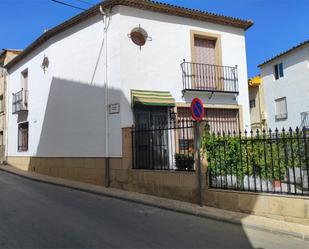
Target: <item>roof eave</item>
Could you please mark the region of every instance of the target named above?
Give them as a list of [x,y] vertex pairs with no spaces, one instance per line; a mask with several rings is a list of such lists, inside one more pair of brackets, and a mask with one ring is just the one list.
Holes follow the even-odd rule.
[[230,26],[246,30],[250,28],[254,23],[250,20],[243,20],[235,18],[219,15],[214,14],[202,11],[192,10],[185,8],[153,1],[138,0],[105,0],[104,2],[100,3],[85,11],[77,15],[53,28],[49,30],[43,34],[32,43],[10,62],[5,66],[8,70],[12,69],[15,65],[27,56],[31,52],[53,36],[74,26],[80,22],[98,13],[99,13],[99,6],[102,6],[103,9],[109,9],[114,7],[120,5],[136,8],[138,9],[151,10],[162,13],[194,19],[207,22],[215,23],[227,26]]
[[309,44],[309,40],[306,41],[301,43],[281,53],[268,60],[267,60],[264,62],[258,65],[259,69],[260,68],[280,58],[283,56],[284,56],[292,52],[293,52],[298,49],[304,47],[302,46],[307,46],[305,45]]
[[161,3],[156,1],[130,0],[107,0],[104,2],[110,2],[110,4],[114,6],[116,5],[120,5],[137,8],[137,9],[152,10],[154,11],[172,15],[190,18],[207,22],[216,23],[228,26],[232,26],[246,30],[250,28],[253,24],[253,20],[245,20],[207,12],[203,11],[186,8],[169,4]]
[[38,47],[43,43],[55,35],[74,26],[76,24],[83,20],[84,20],[93,15],[95,15],[95,13],[99,11],[97,5],[81,13],[62,23],[47,31],[36,39],[35,41],[25,48],[22,52],[6,65],[7,70],[9,70],[16,64],[23,59],[32,51]]

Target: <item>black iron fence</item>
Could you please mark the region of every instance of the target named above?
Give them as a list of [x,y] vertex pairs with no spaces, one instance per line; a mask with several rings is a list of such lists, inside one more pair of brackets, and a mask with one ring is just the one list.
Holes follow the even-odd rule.
[[215,65],[198,63],[187,62],[183,62],[181,65],[182,70],[183,86],[184,91],[189,91],[191,90],[198,91],[221,92],[239,94],[238,75],[237,66],[235,67]]
[[190,119],[182,119],[178,120],[173,120],[169,122],[140,125],[133,127],[132,133],[133,169],[162,170],[194,171],[194,159],[193,146],[194,142],[193,123]]
[[309,148],[308,135],[305,128],[301,130],[297,128],[293,131],[292,129],[279,131],[262,131],[238,133],[211,134],[207,131],[202,141],[207,153],[210,187],[215,188],[237,190],[260,192],[297,195],[309,195]]

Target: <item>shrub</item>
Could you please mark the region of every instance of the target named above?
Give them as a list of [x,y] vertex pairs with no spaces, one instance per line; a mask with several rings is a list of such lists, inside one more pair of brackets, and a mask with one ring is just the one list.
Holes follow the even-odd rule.
[[306,147],[304,142],[303,135],[299,130],[279,133],[277,130],[275,133],[267,132],[258,132],[255,136],[253,133],[242,136],[238,134],[227,134],[218,135],[210,133],[209,126],[206,124],[202,145],[206,154],[210,171],[212,176],[229,175],[235,175],[240,185],[245,175],[252,176],[267,180],[284,180],[286,176],[286,171],[290,168],[304,168],[306,164]]

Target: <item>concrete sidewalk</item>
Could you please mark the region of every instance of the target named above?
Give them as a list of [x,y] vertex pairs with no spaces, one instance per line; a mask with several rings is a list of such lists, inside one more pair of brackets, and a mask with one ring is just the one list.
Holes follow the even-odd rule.
[[131,192],[121,190],[112,188],[108,188],[69,180],[42,175],[37,173],[24,171],[8,166],[1,165],[0,170],[4,171],[29,179],[41,182],[87,192],[110,197],[124,200],[143,204],[192,215],[218,220],[235,224],[241,225],[245,228],[249,228],[267,231],[278,234],[292,236],[304,240],[309,241],[309,226],[281,221],[259,216],[240,213],[209,207],[199,207],[199,205],[173,200],[154,196]]

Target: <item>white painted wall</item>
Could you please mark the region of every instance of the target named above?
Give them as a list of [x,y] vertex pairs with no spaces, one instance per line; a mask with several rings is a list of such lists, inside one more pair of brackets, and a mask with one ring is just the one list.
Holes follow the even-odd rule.
[[[244,119],[244,127],[250,127],[249,100],[248,96],[247,75],[246,53],[244,31],[241,29],[209,23],[173,16],[121,6],[120,8],[121,20],[121,75],[121,88],[125,95],[128,101],[130,98],[130,89],[159,90],[171,92],[177,102],[185,102],[190,103],[194,97],[199,97],[203,100],[205,104],[238,104],[243,105]],[[191,62],[191,55],[190,30],[215,33],[221,35],[222,51],[222,63],[226,66],[233,66],[238,65],[239,83],[240,94],[235,101],[233,96],[229,96],[217,94],[210,100],[208,93],[198,94],[188,94],[182,99],[182,73],[180,65],[184,59]],[[152,40],[147,43],[141,50],[127,36],[133,28],[140,26],[147,31]],[[128,109],[122,117],[122,126],[132,125],[132,115]]]
[[[250,123],[248,100],[247,73],[244,31],[240,29],[208,23],[120,6],[114,8],[108,32],[108,40],[102,46],[103,32],[103,25],[101,16],[94,17],[54,37],[10,70],[9,95],[9,143],[8,156],[101,157],[106,156],[105,149],[105,110],[104,106],[105,50],[107,44],[108,60],[109,103],[121,103],[121,114],[108,115],[109,123],[109,148],[111,157],[118,157],[122,156],[121,135],[121,127],[132,126],[133,120],[130,99],[130,89],[137,89],[170,91],[178,102],[190,102],[194,95],[187,95],[182,99],[182,78],[180,64],[184,58],[191,62],[190,29],[221,34],[223,65],[232,66],[238,65],[240,95],[235,99],[231,96],[215,95],[210,101],[207,94],[199,94],[206,104],[239,104],[243,106],[244,116],[244,125],[249,127]],[[21,72],[28,67],[29,81],[29,110],[28,115],[12,115],[12,93],[18,92],[21,88]],[[18,121],[29,120],[29,150],[25,152],[17,152],[17,133]],[[140,24],[152,38],[141,50],[127,37],[131,30]],[[44,55],[48,56],[50,64],[45,74],[41,66]]]
[[[94,17],[50,39],[47,43],[10,70],[9,95],[9,141],[8,156],[48,156],[63,157],[67,156],[86,157],[100,157],[105,156],[105,110],[104,106],[105,52],[105,45],[108,44],[109,58],[109,81],[114,83],[109,88],[110,103],[122,101],[122,92],[115,88],[119,79],[119,55],[111,51],[117,51],[118,37],[114,31],[118,31],[119,14],[115,13],[110,24],[108,36],[108,42],[103,44],[103,25],[101,16]],[[12,94],[21,90],[21,72],[28,67],[29,89],[29,110],[28,115],[12,115]],[[109,135],[109,149],[111,158],[121,156],[121,130],[120,114],[116,114],[109,117],[110,126]],[[25,152],[17,152],[17,142],[18,122],[29,120],[29,150]],[[41,66],[45,54],[49,59],[49,67],[45,74]]]
[[[265,105],[266,111],[268,116],[267,121],[269,127],[273,129],[278,127],[279,129],[292,127],[294,129],[301,124],[301,112],[309,111],[309,46],[307,46],[300,48],[281,57],[268,64],[261,67],[261,75],[264,87]],[[285,120],[275,121],[275,99],[281,98],[285,96],[287,100],[288,118]],[[284,77],[277,80],[274,79],[274,65],[281,62],[283,63],[284,71]]]

